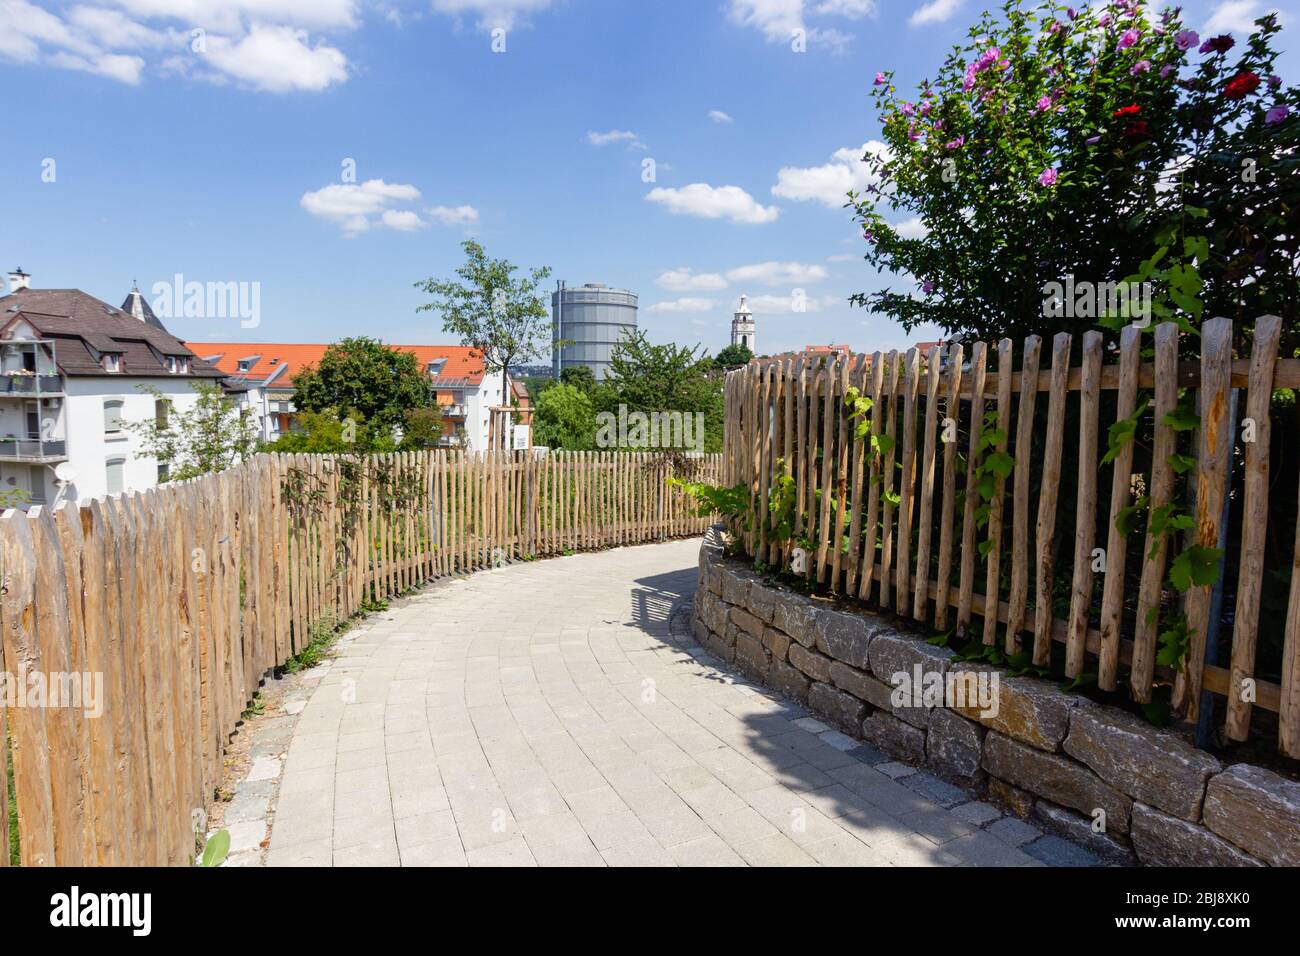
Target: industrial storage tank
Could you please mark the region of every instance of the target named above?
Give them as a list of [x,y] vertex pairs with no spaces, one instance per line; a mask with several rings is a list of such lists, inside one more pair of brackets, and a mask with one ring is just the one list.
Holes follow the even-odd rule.
[[[598,381],[607,376],[613,350],[623,337],[637,328],[638,295],[627,290],[610,288],[600,283],[588,283],[578,287],[568,287],[561,280],[552,296],[552,315],[555,328],[553,335],[553,372],[557,380],[564,368],[581,366],[590,368]],[[559,345],[560,340],[567,340],[569,344]]]

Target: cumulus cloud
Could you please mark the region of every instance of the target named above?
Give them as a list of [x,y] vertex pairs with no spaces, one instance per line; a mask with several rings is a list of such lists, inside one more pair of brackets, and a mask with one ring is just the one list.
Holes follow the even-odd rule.
[[928,228],[919,217],[913,217],[893,225],[894,230],[902,239],[920,239],[928,235]]
[[677,299],[656,303],[648,307],[645,311],[653,313],[680,313],[703,312],[712,310],[717,304],[716,300],[706,298],[684,297]]
[[310,214],[338,225],[349,239],[379,226],[408,232],[422,224],[416,212],[396,208],[402,204],[412,202],[420,197],[420,191],[411,184],[389,184],[380,178],[358,184],[336,183],[304,194],[300,200],[301,207]]
[[909,24],[916,26],[945,22],[953,17],[962,4],[963,0],[931,0],[915,10],[909,18]]
[[782,167],[778,173],[778,183],[771,188],[772,195],[798,201],[816,201],[830,208],[844,207],[849,189],[860,191],[872,182],[874,178],[868,166],[862,159],[865,154],[883,155],[887,147],[879,141],[870,141],[862,146],[839,149],[833,153],[829,163],[812,167]]
[[306,32],[291,27],[254,25],[247,35],[237,40],[219,36],[208,36],[206,59],[219,71],[260,90],[281,93],[297,90],[318,91],[347,80],[347,59],[340,51],[321,42],[312,45]]
[[139,83],[151,60],[159,72],[273,92],[320,91],[348,79],[348,60],[341,50],[320,38],[312,38],[308,29],[347,30],[356,25],[359,0],[97,0],[73,5],[55,14],[24,0],[0,0],[0,58],[97,74],[130,84]]
[[714,291],[726,288],[727,282],[725,277],[717,273],[698,273],[689,268],[663,271],[655,280],[656,285],[671,291],[683,292],[690,291]]
[[819,297],[801,296],[757,295],[748,298],[748,306],[754,314],[801,314],[801,312],[821,312],[840,303],[840,299],[834,296],[823,296]]
[[708,114],[708,118],[715,123],[724,124],[729,124],[734,122],[733,117],[721,110],[710,110]]
[[498,28],[508,30],[525,24],[527,15],[543,11],[550,6],[552,0],[433,0],[433,10],[458,17],[468,15],[477,17],[477,28],[487,31]]
[[1247,35],[1254,31],[1254,21],[1268,12],[1278,12],[1275,7],[1266,12],[1259,0],[1223,0],[1213,10],[1203,29],[1206,34],[1215,34],[1231,32]]
[[775,221],[779,215],[779,208],[772,206],[764,206],[756,201],[749,193],[739,187],[728,185],[715,187],[704,183],[695,183],[679,188],[657,187],[646,195],[647,200],[661,205],[671,213],[711,219],[726,218],[733,222],[745,224],[761,224]]
[[[799,33],[810,42],[827,47],[836,52],[843,51],[854,37],[837,29],[807,22],[805,15],[805,0],[728,0],[728,16],[733,23],[758,30],[770,42],[788,43]],[[810,13],[816,17],[834,17],[856,20],[876,13],[877,7],[875,0],[822,0],[812,6]]]
[[479,211],[471,205],[463,205],[455,207],[439,206],[433,207],[427,210],[428,214],[443,225],[456,226],[466,226],[478,224],[480,217]]
[[730,269],[725,276],[731,282],[745,284],[759,284],[768,286],[797,285],[817,282],[826,278],[827,272],[823,266],[792,261],[769,261]]

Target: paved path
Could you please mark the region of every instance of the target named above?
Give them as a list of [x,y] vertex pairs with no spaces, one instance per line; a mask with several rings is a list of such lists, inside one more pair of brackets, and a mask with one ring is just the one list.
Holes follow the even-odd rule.
[[689,540],[521,564],[446,583],[365,622],[344,646],[300,716],[284,766],[267,861],[269,865],[815,865],[1040,865],[1073,848],[1029,826],[841,735],[709,658],[688,635],[680,611],[695,587],[699,541]]

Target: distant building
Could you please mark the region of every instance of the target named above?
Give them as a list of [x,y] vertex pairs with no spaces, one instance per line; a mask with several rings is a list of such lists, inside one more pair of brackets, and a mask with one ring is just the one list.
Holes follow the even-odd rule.
[[600,283],[588,283],[580,287],[569,288],[561,280],[552,296],[553,337],[552,368],[554,378],[558,380],[566,367],[588,367],[597,380],[603,380],[608,373],[614,347],[627,335],[637,329],[638,296],[630,291],[606,287]]
[[[502,378],[499,372],[486,373],[482,355],[471,347],[458,346],[394,345],[393,349],[412,353],[429,378],[444,419],[444,431],[440,445],[482,451],[511,439],[500,436],[507,420],[502,397]],[[317,365],[330,345],[326,344],[262,343],[193,343],[189,346],[227,376],[226,387],[252,409],[265,440],[271,441],[290,429],[296,409],[293,403],[295,377],[304,367]]]
[[140,437],[123,425],[190,410],[198,402],[197,382],[219,382],[223,374],[202,360],[164,328],[135,288],[118,309],[78,289],[32,289],[29,275],[19,269],[9,274],[11,294],[0,298],[0,491],[22,493],[34,504],[53,503],[59,483],[55,470],[62,466],[64,500],[80,500],[149,489],[166,477],[166,466],[142,451]]
[[804,353],[808,355],[849,355],[853,354],[850,346],[845,344],[841,345],[832,345],[808,345],[804,347]]
[[731,345],[745,347],[753,354],[758,354],[755,342],[755,323],[753,315],[747,305],[747,295],[741,295],[739,307],[733,315],[731,326]]

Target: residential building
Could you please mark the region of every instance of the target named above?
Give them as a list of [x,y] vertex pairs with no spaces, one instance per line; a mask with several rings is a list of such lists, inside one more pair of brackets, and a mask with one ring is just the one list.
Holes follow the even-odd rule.
[[62,498],[76,500],[149,489],[166,477],[165,467],[143,451],[140,437],[123,425],[190,409],[198,400],[195,383],[219,381],[223,374],[203,361],[164,329],[135,289],[119,309],[77,289],[32,289],[29,275],[19,269],[9,275],[11,293],[0,298],[0,489],[11,501],[16,493],[35,503],[52,503],[61,482],[55,472],[62,464]]
[[[317,365],[330,345],[322,343],[191,342],[188,347],[226,375],[226,388],[253,411],[263,438],[269,441],[291,428],[295,409],[293,402],[295,377],[305,368]],[[473,348],[460,346],[395,345],[390,348],[412,353],[427,375],[444,418],[443,446],[482,451],[501,443],[499,421],[504,419],[501,373],[487,373],[481,354]]]

